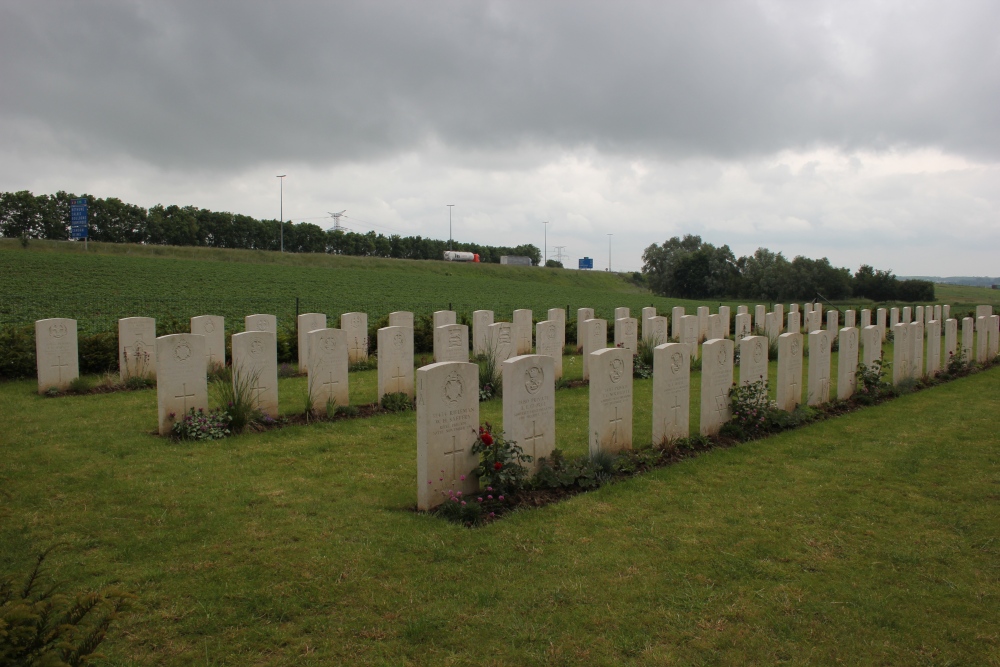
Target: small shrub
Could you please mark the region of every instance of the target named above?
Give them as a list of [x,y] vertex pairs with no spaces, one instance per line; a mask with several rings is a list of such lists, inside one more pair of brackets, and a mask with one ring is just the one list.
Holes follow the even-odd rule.
[[356,417],[361,413],[357,406],[349,405],[344,405],[342,406],[335,406],[334,411],[335,415],[349,418]]
[[767,381],[763,378],[754,382],[731,388],[729,395],[731,416],[720,432],[742,440],[755,439],[761,437],[774,430],[774,418],[779,411],[775,403],[769,399]]
[[244,372],[240,369],[230,369],[221,375],[212,383],[212,390],[217,402],[230,418],[229,427],[233,434],[238,434],[255,424],[264,422],[264,416],[257,404],[257,399],[253,389],[259,378],[259,372]]
[[523,486],[528,474],[524,464],[533,462],[533,457],[524,453],[522,448],[514,441],[507,440],[501,432],[494,434],[490,423],[486,422],[479,430],[476,441],[471,448],[472,452],[479,455],[480,462],[475,472],[481,484],[501,494],[512,494]]
[[528,483],[531,488],[542,489],[576,488],[585,489],[595,488],[600,485],[598,469],[589,457],[579,457],[572,459],[567,459],[560,449],[554,449],[549,456],[540,458],[538,470]]
[[173,435],[180,440],[215,440],[223,438],[231,434],[229,427],[231,419],[228,413],[223,410],[217,410],[206,413],[201,409],[196,410],[193,408],[179,420],[174,421],[171,428]]
[[378,370],[378,360],[377,356],[373,354],[370,354],[366,359],[360,360],[350,364],[348,368],[349,372],[356,372],[372,370]]
[[37,371],[36,366],[34,331],[33,326],[6,326],[0,329],[0,378],[4,379],[27,378],[34,377]]
[[487,342],[485,353],[475,358],[479,368],[479,382],[480,402],[489,400],[502,395],[502,374],[501,367],[496,362],[495,349],[491,342]]
[[121,381],[119,387],[127,389],[136,390],[151,387],[154,383],[150,376],[153,370],[151,355],[148,351],[142,350],[134,352],[130,359],[127,347],[124,352],[124,367],[120,368]]
[[112,624],[132,596],[117,589],[110,589],[81,593],[71,596],[58,593],[58,585],[41,585],[45,579],[44,564],[53,547],[38,556],[30,573],[25,576],[23,584],[15,584],[15,576],[6,576],[0,580],[0,665],[79,665],[91,662]]
[[399,412],[411,410],[413,408],[413,404],[408,394],[401,392],[384,393],[380,401],[381,407],[386,410],[392,412]]
[[886,363],[881,359],[875,359],[872,364],[867,366],[863,363],[859,363],[856,372],[857,384],[855,399],[861,404],[871,404],[893,393],[892,387],[886,378],[890,363]]
[[88,377],[80,375],[73,379],[69,384],[69,393],[85,394],[90,392],[92,388],[92,382]]

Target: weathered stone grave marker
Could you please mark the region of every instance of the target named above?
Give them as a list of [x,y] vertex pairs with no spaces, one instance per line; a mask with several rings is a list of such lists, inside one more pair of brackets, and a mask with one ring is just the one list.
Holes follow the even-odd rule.
[[36,363],[39,395],[50,389],[64,391],[68,389],[71,382],[79,376],[77,320],[65,318],[50,318],[35,321]]
[[652,442],[657,445],[674,439],[687,438],[690,434],[689,418],[690,408],[690,350],[687,345],[679,343],[666,343],[654,347],[652,426]]
[[278,417],[278,396],[276,342],[274,333],[267,331],[250,331],[232,335],[233,377],[234,387],[246,386],[251,393],[256,407],[271,418]]
[[629,351],[619,348],[604,348],[590,354],[589,418],[590,442],[589,449],[591,456],[603,451],[612,453],[632,448],[632,414],[633,400],[632,359]]
[[151,378],[156,376],[156,322],[154,318],[144,317],[130,317],[118,319],[118,337],[120,377],[123,382],[133,377],[146,377]]
[[722,426],[730,417],[729,391],[733,383],[733,360],[734,342],[728,339],[716,339],[706,342],[702,347],[703,360],[702,367],[700,413],[700,433],[705,436],[716,435]]
[[226,364],[225,335],[225,322],[222,316],[203,315],[192,317],[190,321],[191,333],[197,335],[205,336],[206,352],[206,369],[209,373],[214,370],[224,368]]
[[204,360],[205,354],[205,339],[202,335],[188,334],[175,334],[160,337],[155,340],[157,367],[158,432],[162,435],[170,434],[174,421],[180,421],[192,409],[205,411],[208,407],[207,378]]
[[517,356],[502,362],[503,388],[503,417],[504,435],[507,440],[517,442],[525,453],[534,459],[528,467],[529,471],[538,471],[540,457],[549,457],[555,446],[555,377],[553,357],[537,354]]
[[378,395],[379,401],[385,394],[406,393],[411,399],[414,397],[413,372],[414,359],[413,328],[404,326],[391,326],[378,329],[377,335],[378,355]]
[[344,330],[324,327],[307,332],[305,343],[309,352],[309,358],[307,362],[308,375],[307,384],[312,410],[320,410],[329,405],[344,406],[349,405],[348,363],[348,335]]

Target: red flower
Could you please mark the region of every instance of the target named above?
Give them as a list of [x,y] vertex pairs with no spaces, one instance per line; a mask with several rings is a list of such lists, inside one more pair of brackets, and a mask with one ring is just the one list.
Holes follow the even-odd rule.
[[487,433],[482,433],[481,438],[484,444],[488,445],[492,445],[493,443],[493,439],[491,435],[487,432]]
[[501,462],[498,461],[494,463],[494,469],[498,471],[502,469],[503,465]]

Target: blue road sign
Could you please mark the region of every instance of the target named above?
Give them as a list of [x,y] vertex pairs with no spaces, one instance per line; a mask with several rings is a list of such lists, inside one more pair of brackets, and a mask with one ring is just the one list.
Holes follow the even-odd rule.
[[70,237],[73,239],[86,239],[88,236],[88,203],[86,198],[70,199],[71,229]]
[[578,260],[578,269],[582,270],[587,269],[593,269],[593,258],[585,257]]

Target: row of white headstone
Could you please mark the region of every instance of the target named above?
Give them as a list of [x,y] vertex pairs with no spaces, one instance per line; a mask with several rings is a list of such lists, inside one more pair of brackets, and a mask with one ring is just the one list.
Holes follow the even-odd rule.
[[[479,459],[472,450],[479,434],[478,367],[466,361],[442,361],[417,369],[417,508],[426,510],[464,494],[467,502],[474,502],[479,483],[474,474]],[[615,452],[632,447],[633,417],[632,351],[624,347],[606,348],[606,322],[592,317],[582,320],[581,341],[584,347],[584,368],[589,377],[589,450],[591,454],[602,451]],[[532,468],[537,469],[539,458],[550,454],[556,443],[553,358],[547,354],[519,355],[503,361],[503,436],[519,444],[533,459]],[[769,379],[768,337],[747,335],[737,342],[724,338],[709,339],[701,345],[702,363],[699,430],[702,435],[716,435],[730,416],[730,392],[734,378],[734,346],[740,345],[740,385]],[[682,342],[658,344],[654,349],[652,423],[653,443],[689,437],[691,344]],[[926,367],[921,363],[924,346],[923,322],[897,323],[894,329],[894,382],[940,371],[941,322],[933,319],[928,326]],[[860,330],[852,326],[840,328],[837,398],[847,399],[855,392],[860,343],[863,347],[863,364],[870,366],[882,356],[882,330],[874,324]],[[804,335],[798,331],[778,334],[777,406],[791,412],[802,400]],[[820,327],[808,333],[809,352],[807,402],[816,406],[830,400],[832,335]],[[979,316],[981,360],[996,357],[1000,330],[1000,316]],[[956,354],[957,321],[946,320],[945,357]],[[971,350],[972,317],[963,322],[963,346]]]

